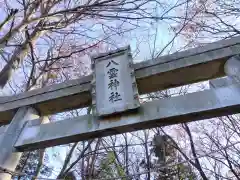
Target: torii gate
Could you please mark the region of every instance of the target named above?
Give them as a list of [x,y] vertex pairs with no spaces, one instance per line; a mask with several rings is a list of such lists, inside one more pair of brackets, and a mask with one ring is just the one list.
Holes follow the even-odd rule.
[[[109,52],[92,58],[94,72],[92,75],[58,84],[8,97],[0,97],[0,124],[10,124],[4,128],[0,128],[0,167],[8,169],[13,171],[18,163],[20,156],[23,151],[43,148],[100,137],[149,128],[216,117],[240,112],[240,85],[236,83],[236,77],[240,77],[240,61],[237,56],[240,52],[240,37],[235,37],[227,40],[223,40],[200,47],[160,57],[156,59],[136,64],[132,63],[130,51],[129,47]],[[226,76],[229,76],[228,79],[213,80],[211,84],[217,88],[170,98],[157,100],[149,102],[140,105],[138,99],[138,94],[144,94],[188,84]],[[45,121],[40,117],[55,113],[89,106],[93,104],[93,114],[56,122],[41,124]],[[6,173],[1,173],[0,180],[6,180],[10,179],[10,175]]]

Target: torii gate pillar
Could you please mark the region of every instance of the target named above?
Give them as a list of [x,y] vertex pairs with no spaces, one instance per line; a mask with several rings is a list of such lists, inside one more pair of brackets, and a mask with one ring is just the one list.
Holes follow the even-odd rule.
[[[16,152],[14,146],[15,143],[24,125],[27,121],[28,120],[35,119],[39,117],[37,112],[32,108],[28,107],[21,107],[17,112],[11,122],[6,128],[0,138],[0,167],[7,169],[7,170],[14,171],[19,161],[22,154],[21,152]],[[11,178],[11,174],[7,173],[2,173],[0,170],[0,180],[10,180]]]

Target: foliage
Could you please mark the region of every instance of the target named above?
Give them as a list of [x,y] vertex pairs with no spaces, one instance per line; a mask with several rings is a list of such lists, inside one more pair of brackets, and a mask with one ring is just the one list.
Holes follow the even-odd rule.
[[[32,152],[24,152],[17,167],[16,166],[16,171],[18,171],[26,173],[28,175],[36,176],[35,175],[35,173],[37,169],[38,163],[40,156],[39,158],[39,153],[38,151],[34,151]],[[52,167],[47,166],[47,163],[42,165],[40,173],[44,176],[48,176],[47,177],[51,176],[52,172]],[[29,179],[31,178],[28,176],[22,176],[20,177],[15,177],[14,179],[22,180]],[[47,156],[45,156],[45,162],[47,162]]]
[[[125,174],[124,170],[116,161],[115,155],[114,152],[110,151],[111,152],[107,152],[107,154],[106,158],[101,161],[100,166],[100,170],[101,178],[111,178],[117,176],[121,177],[125,176]],[[117,172],[117,174],[114,173]]]
[[[1,67],[0,78],[0,86],[4,87],[3,92],[7,94],[14,94],[81,77],[90,73],[90,55],[95,53],[104,52],[130,43],[136,59],[148,57],[153,59],[162,55],[189,48],[203,45],[208,42],[239,35],[239,0],[220,0],[216,1],[210,0],[180,0],[176,1],[154,0],[69,0],[15,0],[10,1],[0,1],[0,63]],[[49,154],[40,151],[25,152],[16,170],[37,176],[73,178],[77,175],[79,179],[104,179],[118,177],[125,179],[174,179],[178,180],[239,179],[239,138],[240,132],[239,117],[234,115],[211,120],[151,129],[91,140],[88,145],[84,142],[63,146],[56,157],[61,157],[63,152],[67,151],[61,170],[51,167],[48,158]],[[186,94],[190,87],[198,88],[193,85],[154,93],[141,97],[141,102],[157,99]],[[63,118],[82,115],[81,109],[63,114]],[[60,120],[60,114],[51,118],[55,120]],[[14,177],[14,179],[30,179],[30,177]],[[90,120],[88,126],[93,126]]]

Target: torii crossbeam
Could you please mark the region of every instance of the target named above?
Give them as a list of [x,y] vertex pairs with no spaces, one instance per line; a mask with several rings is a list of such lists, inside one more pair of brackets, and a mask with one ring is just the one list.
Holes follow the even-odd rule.
[[[223,40],[209,44],[205,46],[195,48],[165,56],[160,57],[156,59],[134,64],[135,73],[139,94],[144,94],[156,91],[193,83],[225,76],[224,67],[225,62],[232,56],[239,54],[240,44],[240,37],[235,37],[227,40]],[[91,86],[92,74],[75,80],[66,81],[66,82],[34,90],[9,97],[0,97],[0,123],[7,124],[11,121],[18,108],[25,106],[32,106],[42,114],[40,115],[47,115],[73,109],[85,107],[90,105],[92,100],[91,97]]]
[[[175,97],[148,102],[139,105],[137,100],[138,94],[144,94],[170,88],[225,76],[227,75],[240,77],[240,61],[238,57],[240,46],[240,37],[235,37],[227,40],[223,40],[200,47],[166,56],[160,57],[154,60],[133,64],[129,61],[127,65],[122,59],[131,59],[128,50],[126,56],[120,58],[116,58],[123,50],[118,50],[102,55],[96,59],[94,66],[95,70],[93,75],[88,76],[58,84],[9,97],[0,97],[0,124],[9,124],[7,128],[0,128],[0,166],[12,170],[14,170],[20,157],[20,152],[28,150],[39,149],[89,139],[160,126],[164,126],[179,123],[193,121],[220,116],[233,114],[240,112],[240,85],[235,80],[227,83],[221,83],[214,81],[215,85],[220,84],[221,88],[211,89]],[[94,107],[94,114],[56,122],[42,124],[42,116],[88,106],[92,104]],[[0,179],[9,179],[9,176],[0,174]],[[118,69],[109,65],[110,62],[118,66]],[[98,96],[100,91],[107,94]],[[40,120],[35,118],[40,116]]]

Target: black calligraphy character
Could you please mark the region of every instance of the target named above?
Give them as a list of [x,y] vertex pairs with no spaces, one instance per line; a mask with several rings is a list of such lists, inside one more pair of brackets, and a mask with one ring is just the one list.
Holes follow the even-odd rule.
[[109,76],[109,79],[116,78],[117,76],[118,69],[114,68],[110,68],[112,69],[108,69],[110,70],[107,72]]
[[109,100],[111,103],[122,100],[121,95],[117,92],[113,93],[115,92],[111,92],[111,97],[110,95]]
[[112,60],[111,60],[106,67],[109,67],[111,64],[112,63],[115,65],[119,65],[119,64]]
[[115,80],[111,79],[108,85],[108,89],[114,90],[113,89],[114,87],[116,91],[117,89],[117,88],[119,85],[119,81],[115,79],[113,79]]

